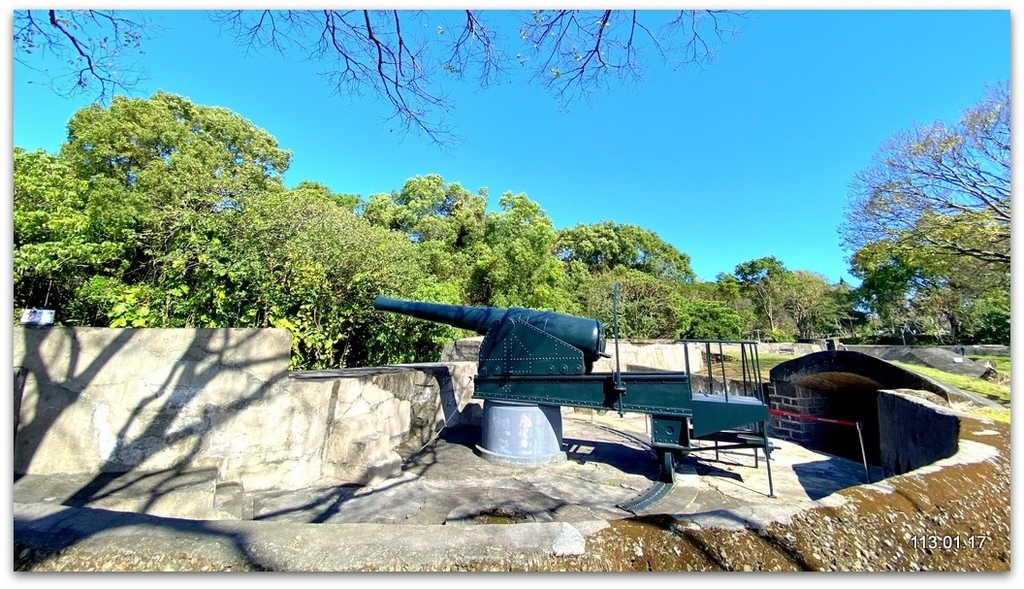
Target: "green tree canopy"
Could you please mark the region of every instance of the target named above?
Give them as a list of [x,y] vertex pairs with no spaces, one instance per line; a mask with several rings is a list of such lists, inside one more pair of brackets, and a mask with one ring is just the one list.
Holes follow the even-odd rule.
[[353,212],[355,197],[335,194],[318,182],[303,182],[290,191],[281,182],[290,157],[269,134],[227,110],[196,105],[181,97],[159,92],[148,100],[116,98],[108,110],[96,105],[80,110],[70,119],[68,138],[57,155],[16,150],[14,184],[15,305],[54,308],[60,324],[123,327],[286,327],[293,335],[293,368],[325,368],[357,363],[411,360],[453,333],[447,328],[384,316],[372,309],[372,298],[384,292],[398,297],[447,292],[430,274],[418,249],[404,234],[373,225]]
[[480,189],[477,194],[469,192],[456,182],[447,183],[440,175],[432,174],[408,179],[400,191],[374,195],[363,205],[363,216],[372,224],[405,233],[412,242],[416,243],[430,270],[439,280],[451,282],[461,291],[465,291],[474,265],[486,249],[485,236],[488,220],[486,212],[488,197],[486,189]]
[[16,307],[60,308],[71,323],[88,321],[93,318],[89,309],[83,307],[75,294],[96,274],[122,275],[129,270],[129,262],[139,243],[134,212],[122,202],[109,200],[102,194],[89,192],[89,181],[78,177],[73,166],[61,158],[41,151],[29,152],[15,147],[13,155],[13,266],[14,302]]
[[720,301],[712,300],[693,300],[682,303],[680,309],[681,328],[678,337],[686,339],[739,339],[743,334],[745,321],[741,314]]
[[791,273],[783,287],[783,306],[795,323],[801,338],[812,338],[833,334],[837,329],[838,320],[842,313],[834,288],[823,275],[805,270],[796,270]]
[[295,190],[262,192],[241,212],[231,256],[233,261],[249,260],[250,283],[232,291],[254,313],[255,325],[285,327],[293,333],[293,363],[308,368],[321,368],[412,361],[423,348],[454,333],[448,328],[377,312],[372,307],[373,298],[381,294],[413,298],[437,283],[427,273],[415,247],[403,234],[376,227],[337,204],[333,197]]
[[948,331],[953,342],[961,340],[961,324],[969,320],[975,301],[1004,293],[1008,298],[1010,285],[1008,272],[1002,271],[1002,264],[986,262],[956,254],[941,254],[933,251],[894,249],[886,242],[876,242],[861,248],[851,258],[851,272],[862,281],[856,292],[867,308],[871,310],[886,329],[895,332],[913,324],[935,324],[933,331]]
[[735,275],[742,291],[751,298],[758,312],[766,322],[766,327],[773,332],[778,329],[780,316],[783,312],[784,290],[786,282],[790,276],[790,272],[780,260],[773,256],[767,256],[738,264],[735,269]]
[[456,182],[447,183],[440,175],[431,174],[408,179],[399,193],[373,195],[364,207],[364,216],[373,223],[407,233],[414,242],[437,241],[452,249],[461,249],[481,241],[488,194],[483,188],[475,196]]
[[61,150],[68,160],[74,162],[78,175],[93,182],[107,182],[122,188],[154,193],[166,205],[184,204],[205,209],[221,201],[235,199],[246,192],[281,184],[282,175],[290,164],[290,153],[278,147],[276,139],[244,118],[224,108],[195,105],[187,98],[158,91],[150,99],[136,99],[116,96],[108,108],[95,104],[77,111],[68,123],[68,138]]
[[335,193],[327,186],[319,182],[308,180],[303,180],[293,189],[293,193],[298,197],[302,193],[309,193],[321,196],[325,196],[342,208],[350,212],[355,212],[363,204],[360,195]]
[[484,241],[486,245],[474,263],[467,293],[471,303],[503,307],[514,306],[570,312],[575,308],[567,287],[566,269],[552,254],[556,236],[551,220],[539,205],[524,194],[506,192],[500,199],[501,211],[488,214]]
[[581,304],[587,315],[598,319],[605,325],[608,336],[612,337],[613,315],[613,287],[616,282],[620,283],[618,302],[618,321],[619,337],[625,339],[677,339],[683,325],[680,310],[682,298],[676,284],[669,281],[638,270],[619,267],[613,270],[595,275],[588,281],[580,294]]
[[612,221],[606,221],[589,225],[580,225],[558,231],[555,252],[558,258],[568,263],[581,262],[591,273],[601,273],[621,267],[641,271],[656,276],[662,276],[677,282],[694,282],[695,276],[690,265],[690,257],[662,239],[654,232],[635,225],[616,223]]
[[[279,149],[273,137],[226,109],[198,106],[179,96],[159,92],[149,99],[116,98],[107,109],[95,104],[75,112],[68,124],[68,138],[56,156],[19,153],[15,180],[16,272],[23,279],[17,295],[25,305],[50,304],[46,293],[61,290],[55,300],[69,305],[62,309],[66,322],[89,324],[109,311],[110,294],[149,280],[166,281],[170,275],[205,273],[216,256],[206,250],[230,232],[228,213],[244,206],[246,198],[263,190],[282,190],[281,177],[289,162],[289,152]],[[62,260],[59,270],[42,258],[44,253],[54,260]]]

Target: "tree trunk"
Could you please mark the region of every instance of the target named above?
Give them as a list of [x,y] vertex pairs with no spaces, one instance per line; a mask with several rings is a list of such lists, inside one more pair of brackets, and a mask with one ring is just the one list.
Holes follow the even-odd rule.
[[959,320],[957,316],[951,313],[947,313],[946,316],[949,323],[950,329],[950,335],[952,343],[960,343],[959,338],[959,333],[960,329],[959,324]]

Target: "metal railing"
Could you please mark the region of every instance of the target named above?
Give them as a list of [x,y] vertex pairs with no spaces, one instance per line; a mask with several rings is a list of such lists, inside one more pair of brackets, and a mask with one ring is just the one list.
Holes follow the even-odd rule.
[[762,402],[766,402],[761,376],[759,356],[757,346],[758,342],[750,340],[722,340],[700,339],[684,339],[677,342],[684,345],[684,359],[687,373],[694,374],[690,369],[689,348],[688,344],[704,345],[704,356],[707,361],[708,394],[715,394],[716,378],[714,374],[712,348],[717,345],[720,360],[722,393],[727,401],[730,393],[729,378],[726,372],[726,359],[725,346],[739,346],[740,364],[740,377],[738,381],[742,388],[741,395],[746,396],[753,396]]
[[867,482],[872,483],[866,455],[861,422],[856,422],[796,413],[775,409],[770,409],[768,414],[772,415],[794,419],[820,422],[856,428]]

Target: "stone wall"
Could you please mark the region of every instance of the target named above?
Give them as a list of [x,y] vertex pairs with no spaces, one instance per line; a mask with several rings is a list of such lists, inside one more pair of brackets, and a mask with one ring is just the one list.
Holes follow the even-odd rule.
[[879,430],[879,439],[881,450],[881,465],[886,476],[901,475],[957,454],[960,435],[961,421],[955,412],[927,399],[936,398],[934,394],[918,391],[882,390],[878,398]]
[[246,489],[294,488],[370,480],[390,474],[400,466],[396,446],[426,441],[442,424],[479,420],[479,403],[470,401],[474,364],[457,362],[289,374],[290,337],[286,329],[164,329],[38,328],[15,326],[13,333],[15,432],[14,465],[15,474],[40,474],[217,469],[220,481],[242,484]]
[[[907,389],[824,391],[795,386],[798,395],[783,402],[773,401],[770,407],[796,414],[834,419],[834,405],[845,406],[843,420],[860,423],[863,437],[863,450],[869,463],[881,466],[886,477],[905,473],[956,454],[961,419],[949,408],[947,400],[933,392]],[[857,431],[849,426],[828,421],[804,420],[773,414],[769,433],[776,438],[791,440],[824,452],[859,461],[861,457],[857,447]]]
[[[816,392],[794,385],[784,385],[780,387],[776,385],[773,389],[774,395],[770,397],[770,410],[783,412],[787,414],[814,416],[819,416],[827,404],[823,396]],[[809,420],[803,420],[790,415],[775,415],[770,416],[769,423],[769,433],[774,436],[799,443],[804,443],[813,437],[816,433],[815,424]]]
[[[778,354],[800,356],[812,353],[826,350],[826,345],[823,340],[821,343],[813,342],[760,342],[757,346],[759,353]],[[725,345],[724,349],[726,353],[730,353],[737,354],[739,348],[737,345]]]

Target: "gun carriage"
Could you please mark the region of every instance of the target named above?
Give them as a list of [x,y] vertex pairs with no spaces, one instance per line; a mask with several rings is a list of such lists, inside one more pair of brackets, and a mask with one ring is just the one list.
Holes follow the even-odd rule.
[[[723,392],[715,393],[715,379],[708,364],[707,392],[693,392],[688,345],[685,349],[686,367],[680,371],[621,372],[617,360],[614,372],[593,372],[594,364],[599,358],[608,358],[604,325],[595,319],[532,309],[460,306],[400,300],[377,296],[374,308],[466,329],[484,336],[478,355],[478,372],[474,379],[474,398],[484,400],[481,443],[477,446],[482,455],[529,462],[531,458],[509,452],[510,444],[497,431],[508,433],[508,411],[529,410],[537,414],[526,419],[535,425],[546,420],[547,437],[554,440],[549,447],[564,459],[562,450],[560,406],[577,407],[647,414],[650,420],[651,444],[660,465],[659,483],[674,484],[676,467],[684,455],[709,447],[693,445],[695,441],[713,441],[715,451],[730,448],[751,448],[765,451],[770,496],[774,496],[769,462],[771,446],[765,431],[770,409],[761,389],[757,363],[756,342],[716,342],[740,344],[744,373],[754,375],[748,388],[748,378],[743,379],[744,394],[730,394],[728,380],[723,377]],[[705,346],[710,359],[711,340],[683,340]],[[523,440],[516,440],[518,446],[530,445]]]

